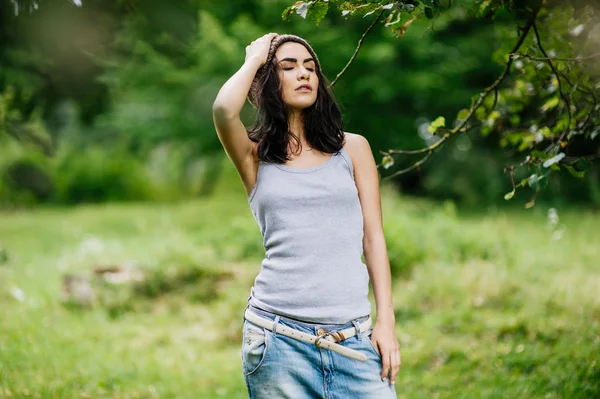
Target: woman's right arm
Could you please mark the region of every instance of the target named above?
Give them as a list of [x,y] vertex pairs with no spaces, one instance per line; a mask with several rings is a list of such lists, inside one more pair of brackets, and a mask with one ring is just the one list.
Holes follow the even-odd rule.
[[249,138],[240,118],[240,113],[245,102],[253,80],[258,70],[266,61],[271,41],[278,34],[270,33],[254,41],[250,46],[246,47],[246,60],[242,66],[221,88],[213,104],[213,119],[217,134],[226,152],[240,175],[248,193],[255,182],[256,174],[252,149],[253,142]]

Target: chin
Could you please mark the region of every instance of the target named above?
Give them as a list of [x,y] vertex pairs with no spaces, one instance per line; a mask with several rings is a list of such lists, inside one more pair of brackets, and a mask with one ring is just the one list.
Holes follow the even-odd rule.
[[305,109],[311,106],[315,103],[316,99],[315,101],[304,101],[300,102],[288,103],[288,105],[289,107],[294,109],[301,110]]

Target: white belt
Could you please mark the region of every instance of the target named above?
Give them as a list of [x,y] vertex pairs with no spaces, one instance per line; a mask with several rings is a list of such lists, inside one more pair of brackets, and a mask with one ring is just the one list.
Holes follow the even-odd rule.
[[[336,343],[356,335],[356,329],[352,327],[345,329],[332,332],[330,331],[324,331],[322,335],[317,336],[294,329],[278,323],[276,329],[276,333],[308,343],[317,345],[317,347],[327,349],[348,357],[361,361],[366,361],[367,358],[365,354],[338,344]],[[249,321],[259,326],[272,331],[274,322],[272,320],[253,313],[250,309],[246,309],[245,314],[245,318]],[[367,331],[371,326],[371,318],[369,315],[368,319],[361,323],[359,326],[361,333]]]

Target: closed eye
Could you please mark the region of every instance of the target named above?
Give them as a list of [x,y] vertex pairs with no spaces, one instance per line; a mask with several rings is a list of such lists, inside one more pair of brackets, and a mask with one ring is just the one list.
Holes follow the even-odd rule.
[[[291,70],[295,68],[293,67],[287,67],[282,69],[286,70]],[[305,68],[308,70],[312,72],[314,72],[314,69],[312,68]]]

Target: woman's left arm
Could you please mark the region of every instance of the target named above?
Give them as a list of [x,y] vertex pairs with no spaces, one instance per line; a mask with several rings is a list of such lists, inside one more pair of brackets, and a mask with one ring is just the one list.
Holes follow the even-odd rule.
[[400,367],[401,361],[399,344],[394,330],[395,320],[391,290],[391,273],[382,223],[382,216],[379,186],[379,176],[376,164],[368,140],[361,135],[346,133],[347,141],[346,148],[352,159],[355,180],[362,209],[364,222],[363,250],[376,304],[376,322],[371,338],[374,345],[378,349],[382,359],[382,381],[390,373],[390,383],[394,384]]

